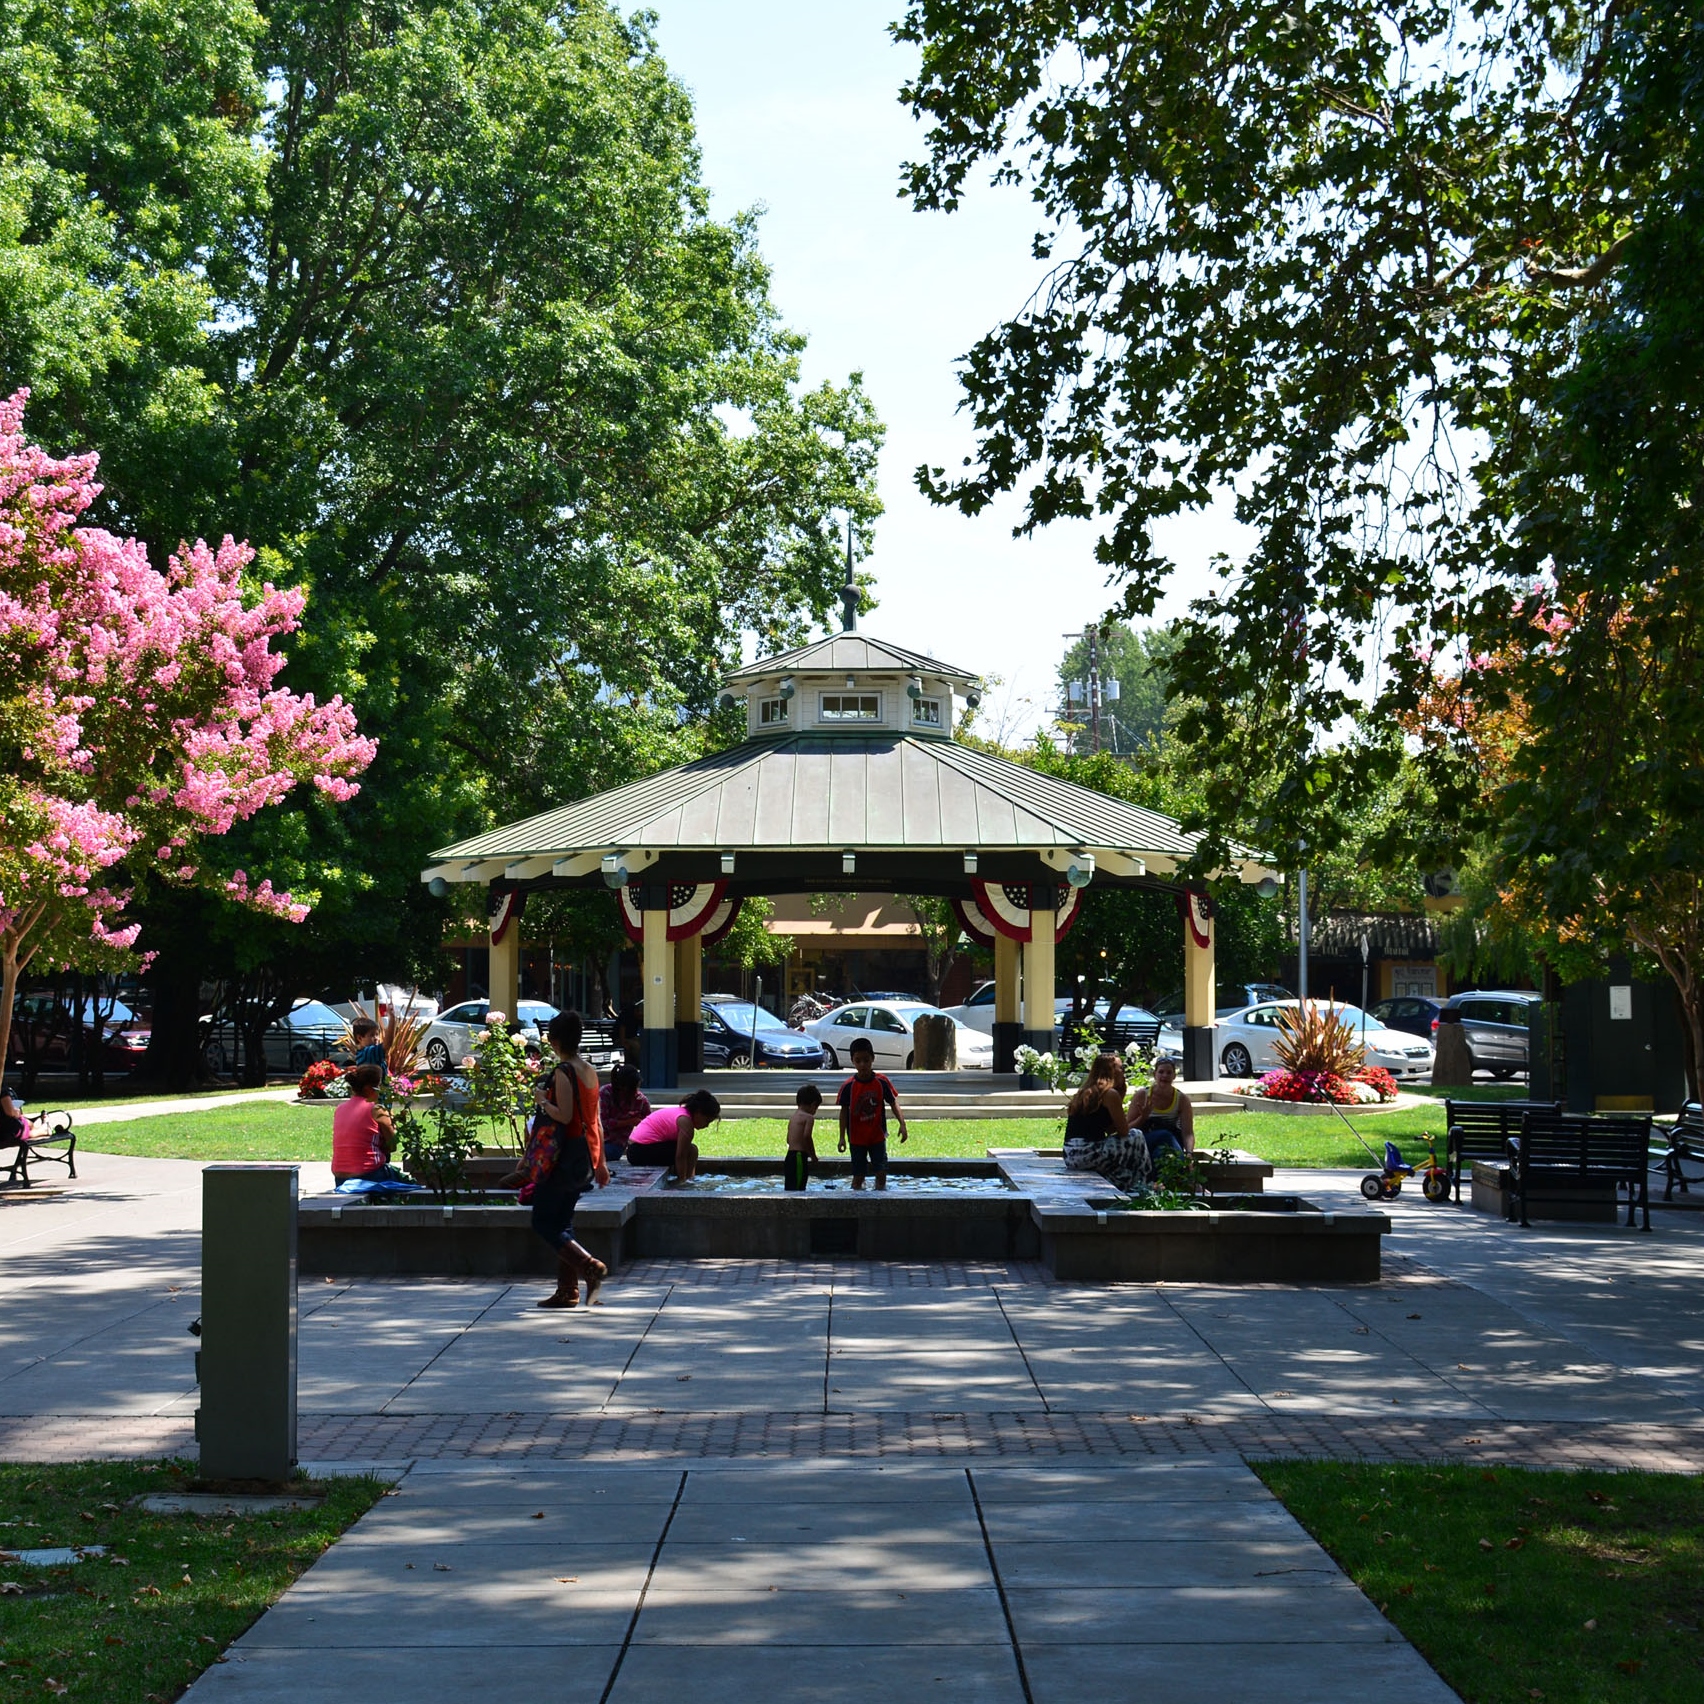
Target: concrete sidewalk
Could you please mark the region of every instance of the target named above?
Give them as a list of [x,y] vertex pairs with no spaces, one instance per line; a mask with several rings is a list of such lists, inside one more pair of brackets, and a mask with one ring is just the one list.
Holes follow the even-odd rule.
[[323,1703],[355,1697],[407,1698],[426,1704],[485,1695],[550,1697],[565,1704],[643,1704],[673,1694],[712,1704],[886,1704],[913,1697],[992,1704],[1068,1704],[1135,1697],[1156,1704],[1253,1696],[1273,1704],[1346,1704],[1376,1688],[1384,1704],[1447,1704],[1454,1696],[1240,1462],[1158,1467],[946,1467],[705,1463],[681,1469],[638,1467],[503,1473],[415,1469],[189,1691],[198,1704]]

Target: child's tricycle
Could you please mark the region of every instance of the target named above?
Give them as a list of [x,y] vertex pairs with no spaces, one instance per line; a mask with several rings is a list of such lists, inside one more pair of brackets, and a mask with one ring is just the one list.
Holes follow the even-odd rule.
[[1434,1138],[1427,1137],[1427,1161],[1420,1169],[1406,1162],[1393,1142],[1385,1142],[1382,1171],[1364,1176],[1359,1187],[1363,1196],[1370,1200],[1392,1200],[1400,1193],[1403,1177],[1420,1176],[1423,1196],[1433,1203],[1446,1201],[1449,1190],[1449,1173],[1436,1159]]

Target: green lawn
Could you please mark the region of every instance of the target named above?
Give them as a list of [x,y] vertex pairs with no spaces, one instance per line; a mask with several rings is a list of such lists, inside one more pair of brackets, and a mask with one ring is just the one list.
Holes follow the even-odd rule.
[[1677,1475],[1285,1462],[1254,1464],[1262,1478],[1468,1704],[1691,1704],[1704,1694],[1704,1479]]
[[104,1545],[108,1554],[55,1568],[0,1564],[0,1580],[22,1592],[0,1591],[0,1700],[69,1698],[111,1704],[162,1704],[175,1698],[386,1490],[379,1481],[353,1478],[329,1481],[325,1503],[314,1510],[233,1517],[146,1514],[130,1501],[143,1494],[182,1488],[186,1471],[182,1464],[82,1463],[47,1466],[0,1464],[0,1546],[15,1549]]
[[[26,1108],[31,1113],[61,1108],[76,1113],[98,1109],[142,1106],[188,1099],[213,1099],[238,1095],[261,1094],[264,1090],[236,1088],[233,1084],[215,1088],[199,1088],[178,1093],[160,1092],[127,1095],[113,1094],[93,1097],[57,1094],[49,1087],[40,1087],[27,1099]],[[269,1084],[272,1089],[290,1086],[284,1082]]]
[[249,1106],[231,1106],[178,1114],[163,1114],[130,1121],[86,1126],[78,1130],[78,1150],[149,1157],[217,1161],[242,1160],[330,1160],[333,1106],[299,1106],[289,1102],[261,1101]]
[[[108,1153],[201,1160],[329,1160],[332,1107],[261,1101],[253,1106],[229,1107],[88,1127],[79,1133],[81,1148]],[[1197,1140],[1253,1152],[1277,1165],[1297,1167],[1354,1167],[1373,1164],[1335,1114],[1298,1116],[1258,1112],[1236,1112],[1202,1117]],[[904,1154],[918,1157],[983,1156],[989,1147],[1058,1147],[1062,1141],[1062,1119],[966,1120],[916,1121]],[[1349,1116],[1377,1152],[1386,1138],[1397,1141],[1411,1162],[1424,1154],[1424,1134],[1443,1135],[1443,1107],[1425,1106],[1374,1116]],[[706,1155],[778,1155],[783,1151],[785,1124],[776,1119],[723,1122],[704,1133],[700,1144]],[[833,1117],[818,1117],[818,1151],[833,1152],[836,1127]]]

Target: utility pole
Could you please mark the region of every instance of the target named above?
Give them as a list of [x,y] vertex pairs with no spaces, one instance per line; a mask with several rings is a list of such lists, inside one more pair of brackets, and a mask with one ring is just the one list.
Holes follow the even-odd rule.
[[1100,629],[1091,625],[1082,630],[1063,634],[1065,638],[1084,642],[1087,666],[1087,680],[1065,682],[1066,720],[1070,717],[1071,705],[1086,700],[1089,728],[1093,751],[1098,754],[1102,748],[1102,724],[1103,686],[1099,653]]

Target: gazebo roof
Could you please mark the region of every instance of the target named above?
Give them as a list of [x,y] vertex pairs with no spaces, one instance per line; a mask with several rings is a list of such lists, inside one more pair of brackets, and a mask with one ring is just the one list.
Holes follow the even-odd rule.
[[730,685],[791,672],[853,672],[925,674],[972,683],[981,678],[973,671],[965,670],[895,644],[855,631],[841,631],[793,650],[757,660],[729,673],[724,683]]
[[1109,856],[1129,874],[1168,872],[1195,852],[1199,839],[1164,816],[953,741],[874,732],[863,735],[800,735],[745,744],[443,848],[434,855],[445,878],[476,881],[544,875],[552,866],[620,852],[809,854],[845,850],[921,854],[972,851],[1050,856],[1082,850]]

